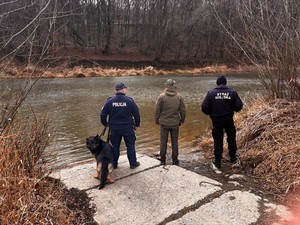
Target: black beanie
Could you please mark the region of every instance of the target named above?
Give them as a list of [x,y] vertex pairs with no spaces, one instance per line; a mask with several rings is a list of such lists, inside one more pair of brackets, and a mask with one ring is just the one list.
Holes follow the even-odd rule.
[[227,78],[226,80],[225,76],[221,75],[223,76],[219,76],[216,81],[216,84],[219,85],[221,84],[226,85],[227,83]]

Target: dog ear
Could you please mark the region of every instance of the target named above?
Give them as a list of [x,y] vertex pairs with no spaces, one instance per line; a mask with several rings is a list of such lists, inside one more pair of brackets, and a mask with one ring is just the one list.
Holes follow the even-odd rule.
[[99,135],[98,133],[95,137],[95,139],[99,139]]
[[89,144],[90,142],[90,137],[88,138],[86,138],[86,144]]

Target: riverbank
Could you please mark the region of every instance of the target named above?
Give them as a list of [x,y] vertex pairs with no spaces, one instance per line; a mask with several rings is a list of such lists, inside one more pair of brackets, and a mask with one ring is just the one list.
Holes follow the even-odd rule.
[[0,78],[4,79],[23,78],[36,78],[40,77],[45,78],[69,78],[92,77],[102,77],[125,76],[149,76],[172,75],[194,75],[205,74],[248,73],[256,73],[258,69],[253,66],[241,65],[231,67],[222,64],[220,65],[217,64],[203,67],[197,67],[183,66],[179,68],[175,65],[171,65],[162,68],[149,65],[149,63],[143,62],[138,66],[126,67],[121,65],[113,64],[115,67],[102,66],[97,63],[90,63],[90,65],[86,65],[81,62],[72,66],[68,65],[62,65],[55,67],[41,67],[33,65],[17,65],[19,64],[1,65],[2,69],[0,73]]
[[201,61],[194,62],[192,59],[188,60],[174,60],[172,56],[165,56],[159,61],[155,60],[155,55],[150,53],[146,55],[135,51],[120,52],[116,51],[110,55],[102,54],[97,54],[90,49],[81,50],[76,48],[62,48],[50,53],[40,61],[36,57],[42,56],[28,57],[17,55],[9,59],[5,57],[1,63],[0,78],[32,78],[37,77],[52,78],[56,77],[61,78],[86,77],[109,76],[141,76],[148,75],[152,76],[161,75],[197,75],[205,73],[245,73],[258,71],[254,66],[243,64],[237,64],[232,61],[232,64],[218,63],[207,61]]

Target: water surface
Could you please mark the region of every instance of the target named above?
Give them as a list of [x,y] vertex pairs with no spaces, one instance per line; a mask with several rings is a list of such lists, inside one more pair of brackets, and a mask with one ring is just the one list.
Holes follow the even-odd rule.
[[[214,87],[217,76],[211,75],[201,76],[150,76],[128,77],[107,77],[55,79],[43,79],[39,80],[26,100],[22,108],[26,111],[30,106],[36,114],[44,115],[49,118],[51,125],[51,141],[49,147],[45,150],[48,152],[57,153],[56,161],[56,165],[66,165],[73,162],[79,162],[83,160],[90,159],[91,155],[85,146],[85,139],[89,136],[94,135],[101,132],[103,128],[101,124],[99,115],[101,108],[108,97],[114,95],[114,87],[117,82],[124,82],[128,88],[127,95],[133,98],[139,107],[141,115],[141,126],[136,132],[137,137],[136,150],[139,153],[143,153],[149,155],[159,152],[159,126],[154,123],[154,112],[155,102],[159,94],[163,91],[165,81],[171,77],[175,80],[179,91],[184,98],[187,110],[187,115],[185,123],[180,127],[179,145],[180,159],[187,159],[190,155],[189,153],[198,148],[194,143],[195,139],[205,133],[210,131],[210,119],[200,111],[200,105],[208,90]],[[258,80],[250,76],[228,75],[228,86],[237,90],[242,99],[245,100],[262,91],[262,89]],[[16,80],[14,81],[1,81],[0,89],[2,93],[6,88],[15,89],[21,88],[24,84],[25,80]],[[120,151],[125,151],[125,147],[122,143]],[[169,153],[172,147],[168,147]]]

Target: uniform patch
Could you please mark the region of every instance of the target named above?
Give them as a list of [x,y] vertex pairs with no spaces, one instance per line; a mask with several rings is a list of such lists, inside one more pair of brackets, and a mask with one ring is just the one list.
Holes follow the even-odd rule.
[[231,99],[231,97],[227,91],[227,93],[223,93],[221,92],[222,93],[217,93],[215,97],[215,99]]
[[126,102],[113,102],[112,105],[114,107],[126,107],[127,106]]

